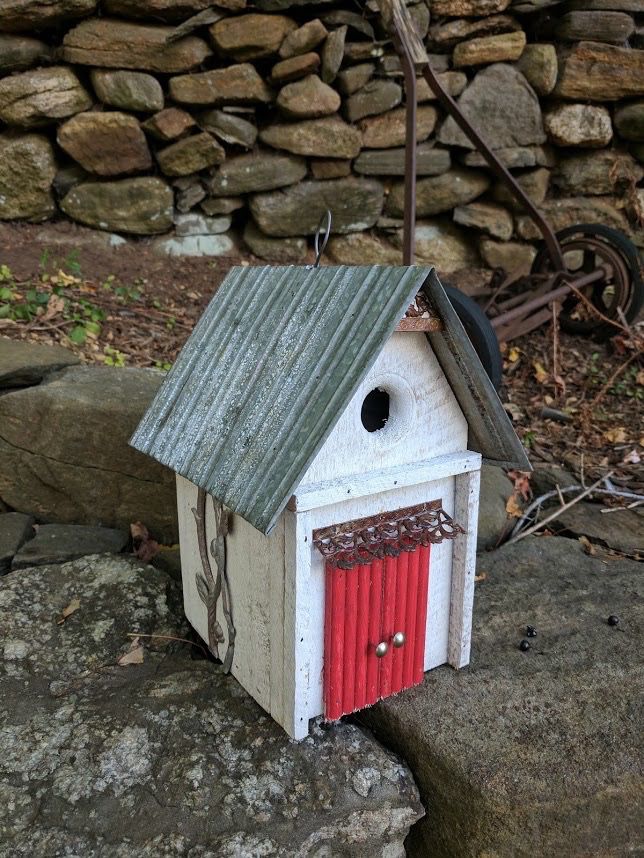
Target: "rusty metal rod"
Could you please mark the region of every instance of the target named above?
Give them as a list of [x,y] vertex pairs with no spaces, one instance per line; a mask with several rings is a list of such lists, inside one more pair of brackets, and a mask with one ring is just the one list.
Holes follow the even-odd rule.
[[565,271],[565,265],[560,244],[552,227],[539,211],[533,202],[509,171],[502,163],[485,140],[465,116],[454,100],[441,85],[429,62],[423,65],[422,74],[439,102],[483,156],[490,168],[508,188],[516,199],[520,202],[539,229],[543,237],[554,267],[557,271]]
[[416,146],[417,84],[415,67],[405,40],[395,36],[395,47],[400,56],[404,74],[406,107],[405,168],[404,201],[403,242],[403,265],[414,265],[415,249],[416,192],[417,153]]
[[[556,289],[534,298],[515,308],[489,320],[494,328],[500,327],[517,318],[528,315],[529,313],[571,293],[570,285],[564,284]],[[605,276],[605,271],[602,267],[590,273],[571,281],[576,288],[580,288],[588,285],[601,279]]]

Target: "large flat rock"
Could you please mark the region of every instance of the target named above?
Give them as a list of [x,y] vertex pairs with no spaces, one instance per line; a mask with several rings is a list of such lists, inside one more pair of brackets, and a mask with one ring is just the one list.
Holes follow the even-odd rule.
[[163,379],[163,374],[153,370],[126,368],[72,367],[51,375],[40,385],[9,392],[0,397],[0,498],[15,510],[28,513],[50,522],[100,525],[128,529],[133,521],[142,520],[155,535],[169,542],[177,541],[174,477],[171,472],[129,447],[128,441]]
[[[188,630],[179,607],[177,586],[166,573],[122,557],[91,557],[70,563],[14,572],[4,579],[0,597],[0,719],[0,795],[11,812],[0,815],[0,855],[39,858],[65,854],[101,858],[205,858],[221,856],[403,856],[403,840],[410,826],[423,812],[408,768],[356,725],[340,724],[326,730],[317,726],[306,740],[295,744],[218,665],[206,660],[190,661],[188,646],[160,636],[186,637]],[[119,667],[116,660],[129,649],[129,632],[148,634],[142,663]],[[64,608],[77,608],[60,624]]]
[[16,340],[0,337],[0,389],[24,387],[37,384],[49,373],[65,367],[79,364],[79,359],[70,351],[60,346],[52,346]]
[[[641,564],[627,559],[612,559],[610,563],[586,555],[575,539],[532,537],[480,558],[477,571],[488,576],[476,593],[471,666],[458,673],[447,667],[428,672],[421,686],[366,711],[364,721],[409,762],[419,785],[428,814],[413,830],[407,845],[410,856],[439,856],[618,855],[635,854],[641,845],[641,666],[642,633]],[[527,653],[517,648],[528,623],[539,632]],[[621,617],[615,628],[605,622],[609,613]]]

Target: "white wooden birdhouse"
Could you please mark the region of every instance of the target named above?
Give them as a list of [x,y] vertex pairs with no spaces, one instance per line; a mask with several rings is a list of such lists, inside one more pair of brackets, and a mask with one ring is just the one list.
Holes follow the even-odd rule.
[[[184,600],[188,619],[212,651],[262,707],[296,740],[307,735],[312,717],[334,719],[419,683],[427,670],[446,663],[461,669],[469,660],[481,456],[502,466],[529,467],[526,457],[493,388],[431,267],[339,267],[235,267],[229,272],[185,346],[132,439],[132,445],[176,471]],[[429,331],[398,330],[418,323],[399,324],[419,292],[430,311]]]

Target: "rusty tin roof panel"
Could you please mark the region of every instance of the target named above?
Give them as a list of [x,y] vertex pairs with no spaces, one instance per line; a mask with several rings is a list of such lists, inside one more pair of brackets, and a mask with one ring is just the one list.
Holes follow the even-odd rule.
[[130,443],[209,492],[265,534],[272,528],[295,488],[413,299],[433,270],[426,266],[399,267],[369,266],[279,267],[233,267],[193,331]]

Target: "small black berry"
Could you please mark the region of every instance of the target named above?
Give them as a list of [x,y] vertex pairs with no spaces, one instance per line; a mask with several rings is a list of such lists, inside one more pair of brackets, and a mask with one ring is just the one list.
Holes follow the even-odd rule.
[[526,628],[526,633],[527,637],[532,638],[536,637],[537,635],[537,630],[534,626],[528,625]]
[[607,619],[607,621],[608,625],[612,626],[616,626],[618,625],[620,621],[618,616],[614,615],[610,615]]
[[530,642],[526,639],[522,639],[519,645],[519,649],[523,652],[524,652],[528,651],[531,647],[531,646]]

